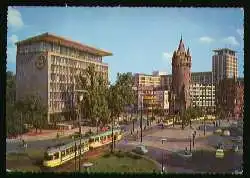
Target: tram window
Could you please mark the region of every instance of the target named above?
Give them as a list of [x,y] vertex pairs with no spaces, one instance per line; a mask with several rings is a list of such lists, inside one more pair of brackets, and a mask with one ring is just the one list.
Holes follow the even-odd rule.
[[59,157],[59,152],[54,153],[54,157],[53,155],[54,159],[58,159]]
[[77,148],[78,148],[79,151],[80,149],[80,145],[79,144]]
[[44,155],[44,159],[48,161],[53,159],[53,156],[46,153]]
[[70,153],[71,153],[75,150],[74,149],[72,146],[70,149]]
[[67,156],[70,152],[70,150],[68,149],[66,149],[66,154]]
[[95,138],[95,142],[98,142],[99,140],[99,138]]
[[89,139],[90,144],[91,143],[94,142],[94,139],[90,138],[92,139]]
[[65,155],[65,151],[61,151],[61,156],[64,157]]

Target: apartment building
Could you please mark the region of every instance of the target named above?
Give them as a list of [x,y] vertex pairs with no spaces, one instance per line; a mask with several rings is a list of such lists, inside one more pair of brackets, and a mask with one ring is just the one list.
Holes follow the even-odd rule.
[[212,50],[216,53],[212,56],[212,67],[214,82],[217,83],[221,80],[228,78],[238,78],[238,66],[237,61],[236,52],[232,50],[227,48],[222,48],[224,49],[220,49]]
[[77,79],[80,73],[81,73],[91,64],[95,66],[95,70],[108,82],[108,64],[102,62],[102,58],[105,56],[111,56],[112,53],[76,42],[71,40],[48,33],[45,33],[40,35],[23,40],[16,43],[17,47],[16,64],[16,95],[17,99],[21,99],[30,94],[36,94],[41,97],[43,103],[48,109],[48,122],[52,121],[56,116],[63,120],[71,120],[75,119],[75,109],[77,83]]
[[154,86],[156,87],[161,85],[161,81],[160,76],[156,75],[151,75],[139,73],[135,73],[137,74],[134,74],[133,78],[134,82],[134,86],[137,87],[147,87]]
[[213,110],[214,112],[215,106],[215,86],[211,84],[210,84],[192,83],[190,86],[190,94],[191,102],[193,107],[197,106],[205,108],[209,108]]

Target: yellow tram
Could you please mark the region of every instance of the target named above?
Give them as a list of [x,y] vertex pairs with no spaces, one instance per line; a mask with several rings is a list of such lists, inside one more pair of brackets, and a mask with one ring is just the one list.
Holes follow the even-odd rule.
[[[44,155],[43,166],[48,167],[55,167],[61,165],[70,160],[74,158],[80,154],[80,138],[79,140],[73,141],[67,144],[63,144],[52,147],[47,149]],[[90,137],[81,139],[81,153],[84,153],[89,151],[89,149],[94,149],[111,143],[112,141],[112,131],[107,131]],[[114,137],[114,141],[120,141],[122,137],[122,133],[121,129],[114,129],[113,132]],[[76,152],[75,149],[75,145],[76,147]]]
[[[100,147],[111,143],[112,141],[112,131],[108,130],[110,131],[107,131],[103,133],[93,136],[92,135],[89,139],[89,147],[92,149]],[[114,137],[114,141],[118,141],[121,140],[122,136],[122,134],[121,129],[114,129],[113,132]]]
[[[80,138],[79,140],[63,145],[56,146],[51,148],[48,148],[46,152],[45,152],[43,164],[46,167],[55,167],[60,165],[74,158],[76,153],[76,155],[77,157],[80,153]],[[89,149],[88,138],[87,140],[86,138],[81,140],[81,153],[87,152]],[[75,149],[75,144],[76,146],[76,152]]]

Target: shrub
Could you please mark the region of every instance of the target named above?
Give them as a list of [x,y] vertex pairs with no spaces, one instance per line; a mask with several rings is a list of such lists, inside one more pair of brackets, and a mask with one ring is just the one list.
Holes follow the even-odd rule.
[[121,158],[125,156],[124,151],[123,153],[120,149],[118,152],[115,152],[115,156],[118,156],[116,157]]
[[106,152],[103,156],[103,157],[107,158],[111,156],[111,153],[110,152]]

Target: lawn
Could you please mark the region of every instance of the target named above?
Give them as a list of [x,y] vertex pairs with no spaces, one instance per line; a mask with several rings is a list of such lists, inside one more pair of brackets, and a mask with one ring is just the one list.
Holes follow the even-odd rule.
[[16,153],[10,153],[6,154],[6,168],[11,170],[18,171],[26,172],[35,171],[33,172],[41,171],[40,166],[43,156],[44,153],[43,150],[37,149],[29,149],[24,152]]
[[156,164],[150,160],[148,160],[144,158],[134,156],[128,153],[121,153],[124,155],[120,156],[116,154],[109,155],[105,155],[97,159],[90,159],[89,162],[93,163],[93,166],[88,170],[91,172],[134,172],[132,173],[139,172],[151,172],[159,170]]

